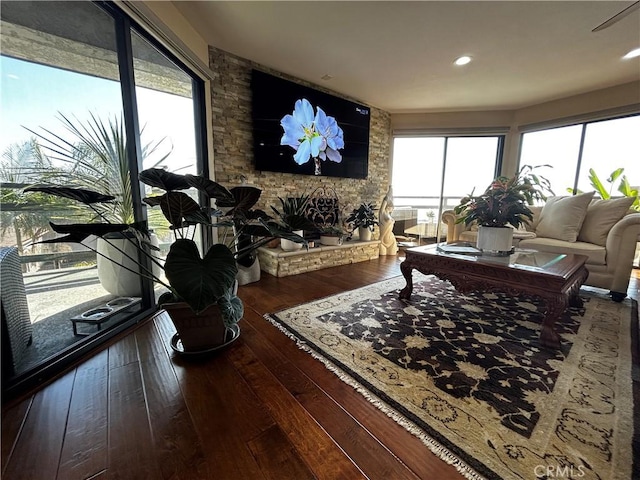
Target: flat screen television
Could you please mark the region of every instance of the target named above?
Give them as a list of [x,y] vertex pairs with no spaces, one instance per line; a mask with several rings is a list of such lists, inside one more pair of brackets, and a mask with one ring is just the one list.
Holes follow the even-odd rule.
[[253,134],[255,165],[257,170],[361,179],[366,178],[368,173],[368,160],[370,117],[370,108],[254,69],[251,82]]

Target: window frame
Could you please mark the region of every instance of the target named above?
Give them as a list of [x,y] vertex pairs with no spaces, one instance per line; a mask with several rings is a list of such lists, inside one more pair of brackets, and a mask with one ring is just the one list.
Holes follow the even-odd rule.
[[[120,86],[121,88],[124,125],[127,140],[128,154],[131,159],[130,174],[135,221],[147,221],[146,209],[142,202],[144,188],[138,180],[138,174],[141,168],[141,149],[133,63],[132,38],[133,31],[139,35],[192,78],[192,99],[194,111],[196,164],[197,173],[209,177],[209,152],[207,140],[208,129],[206,124],[207,114],[205,78],[197,67],[193,68],[180,58],[180,52],[161,42],[127,12],[112,1],[87,1],[113,17],[114,22]],[[147,319],[158,310],[154,296],[153,281],[142,279],[142,309],[120,323],[109,329],[96,333],[85,340],[69,346],[43,362],[28,370],[9,378],[3,378],[2,387],[3,400],[16,396],[39,385],[65,370],[79,359],[101,347],[111,339],[134,327],[139,323]],[[207,249],[210,245],[212,240],[202,235],[202,245]]]
[[[496,129],[467,129],[453,130],[449,129],[439,130],[411,131],[397,131],[393,133],[391,141],[392,145],[395,145],[395,140],[399,138],[442,138],[444,142],[442,158],[442,174],[440,182],[439,200],[438,211],[441,216],[444,210],[444,192],[447,169],[448,143],[451,138],[474,138],[489,137],[497,139],[496,154],[493,175],[493,179],[501,174],[504,160],[507,131],[509,129],[501,128]],[[394,191],[394,204],[396,198],[411,199],[423,198],[424,197],[407,196],[399,195],[395,188]],[[441,221],[437,221],[436,238],[438,242],[441,234]],[[395,159],[392,150],[391,185],[393,185],[393,166]],[[417,208],[419,207],[408,206],[411,208]]]
[[608,113],[612,116],[606,116],[598,115],[590,119],[580,117],[578,122],[575,118],[565,120],[565,123],[559,120],[532,125],[524,126],[520,129],[520,133],[518,147],[518,152],[517,171],[521,168],[524,137],[526,134],[546,131],[561,128],[575,126],[581,126],[581,133],[578,148],[578,157],[576,160],[576,170],[574,176],[572,190],[574,196],[577,193],[581,170],[587,130],[588,125],[611,121],[633,117],[640,117],[640,111],[636,110],[623,109],[619,112],[615,111]]

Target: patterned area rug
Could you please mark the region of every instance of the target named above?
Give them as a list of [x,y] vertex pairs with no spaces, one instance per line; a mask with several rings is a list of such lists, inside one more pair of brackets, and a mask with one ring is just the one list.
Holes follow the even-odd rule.
[[398,300],[398,290],[406,285],[402,276],[265,316],[306,350],[420,439],[441,458],[453,464],[467,478],[547,478],[632,479],[633,471],[632,441],[634,434],[631,323],[637,328],[637,304],[629,299],[617,304],[598,292],[581,290],[584,308],[569,308],[555,326],[562,339],[561,352],[540,348],[538,341],[542,304],[534,297],[484,293],[461,295],[449,283],[414,272],[414,291],[409,303]]

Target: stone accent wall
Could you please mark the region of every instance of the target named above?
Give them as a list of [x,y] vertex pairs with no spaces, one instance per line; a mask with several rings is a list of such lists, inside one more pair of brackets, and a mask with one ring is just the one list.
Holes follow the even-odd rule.
[[[344,97],[322,87],[289,76],[210,46],[210,67],[214,74],[211,86],[213,126],[214,168],[216,181],[228,187],[241,184],[241,174],[247,178],[247,182],[262,189],[262,194],[257,207],[271,214],[270,205],[279,206],[278,198],[308,193],[321,186],[334,188],[338,195],[341,209],[346,216],[362,202],[373,202],[378,208],[387,190],[390,180],[390,149],[391,127],[390,114],[379,109],[371,108],[368,178],[364,179],[348,179],[329,177],[319,177],[273,172],[260,172],[254,168],[251,110],[251,92],[250,88],[251,72],[254,68],[331,94]],[[347,99],[358,102],[356,98]]]
[[380,242],[376,240],[368,242],[348,242],[338,246],[323,246],[309,249],[308,251],[304,249],[291,252],[286,252],[279,248],[269,248],[263,247],[258,250],[258,254],[261,270],[277,277],[283,277],[341,265],[361,262],[371,260],[379,257],[379,246]]

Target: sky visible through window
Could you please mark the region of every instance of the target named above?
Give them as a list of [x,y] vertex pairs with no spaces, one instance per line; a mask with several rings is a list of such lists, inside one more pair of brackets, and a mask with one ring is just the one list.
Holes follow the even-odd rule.
[[[587,124],[578,187],[582,191],[593,191],[588,178],[590,168],[594,169],[597,175],[606,186],[610,185],[605,181],[616,168],[624,168],[624,173],[632,186],[640,187],[640,116],[635,116],[596,122]],[[553,168],[541,170],[539,173],[549,179],[555,195],[568,195],[568,189],[572,188],[575,180],[582,129],[582,124],[533,132],[524,134],[520,165],[539,165],[550,164]],[[622,195],[614,189],[611,194],[616,197]]]
[[[77,118],[80,122],[89,118],[90,112],[105,120],[115,115],[120,116],[122,111],[121,95],[119,82],[6,57],[0,56],[1,87],[0,102],[1,113],[0,120],[0,153],[5,152],[10,145],[23,142],[34,136],[23,127],[38,131],[45,128],[65,138],[69,137],[58,119],[60,112],[71,119]],[[171,169],[175,171],[185,167],[193,167],[196,163],[193,135],[193,99],[141,87],[136,87],[140,126],[144,129],[142,143],[167,137],[167,147],[173,147],[171,158]]]
[[[607,188],[610,184],[605,181],[616,168],[624,168],[624,172],[632,187],[640,188],[640,115],[587,123],[578,184],[578,189],[582,191],[593,191],[589,178],[589,169],[593,168]],[[396,206],[407,205],[418,206],[436,204],[442,183],[444,146],[444,137],[394,138],[393,185]],[[526,133],[523,137],[520,165],[551,165],[551,168],[538,168],[536,173],[549,179],[555,196],[569,195],[575,181],[583,124]],[[451,137],[448,145],[444,189],[444,198],[462,197],[475,189],[476,194],[482,192],[493,179],[497,145],[495,137]],[[611,196],[620,196],[616,182],[611,192]],[[407,197],[423,197],[422,200]]]
[[[405,138],[399,137],[394,140],[393,185],[395,197],[431,197],[423,202],[407,199],[398,199],[395,205],[438,205],[443,179],[445,137],[419,137]],[[452,137],[448,139],[446,167],[443,196],[459,199],[475,190],[485,189],[494,177],[498,141],[497,137]]]

